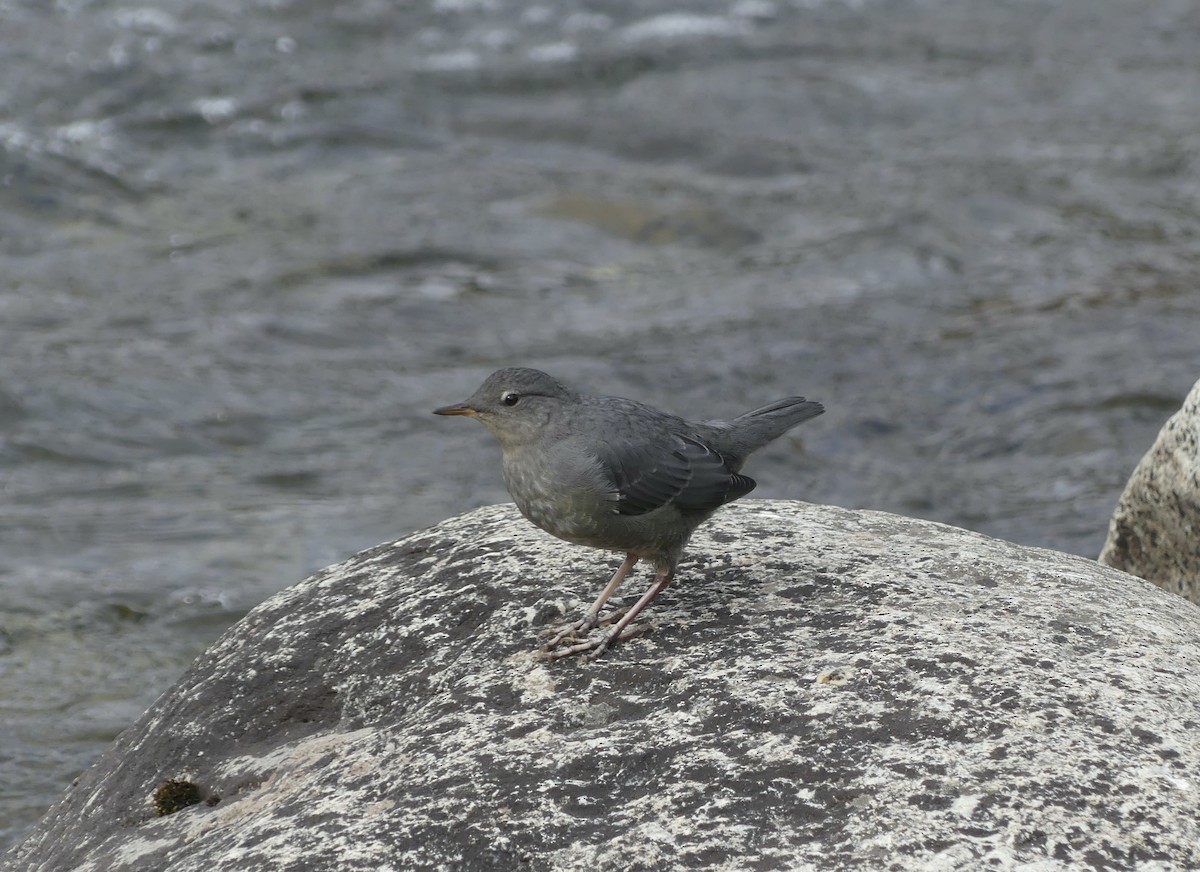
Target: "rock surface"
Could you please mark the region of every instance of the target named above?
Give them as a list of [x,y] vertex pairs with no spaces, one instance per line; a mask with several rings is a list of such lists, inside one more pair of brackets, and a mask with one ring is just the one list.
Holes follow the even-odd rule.
[[[730,506],[699,531],[675,585],[647,613],[653,630],[594,663],[540,661],[531,653],[538,631],[590,602],[616,559],[548,539],[503,506],[482,509],[361,554],[276,595],[235,626],[86,773],[8,858],[5,870],[187,870],[642,869],[1183,869],[1200,863],[1200,609],[1142,581],[1081,558],[1023,547],[931,522],[796,503],[747,500]],[[641,572],[627,590],[626,603],[647,583]]]
[[1099,558],[1101,562],[1150,581],[1162,588],[1179,594],[1200,604],[1200,384],[1198,380],[1180,410],[1167,421],[1153,445],[1136,467],[1110,521],[1108,537]]

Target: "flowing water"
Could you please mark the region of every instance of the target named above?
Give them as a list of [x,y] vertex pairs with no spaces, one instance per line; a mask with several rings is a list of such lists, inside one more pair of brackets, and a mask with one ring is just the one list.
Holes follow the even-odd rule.
[[732,3],[317,0],[0,0],[0,760],[0,848],[11,842],[222,630],[271,593],[340,558],[475,506],[505,500],[494,442],[473,422],[431,417],[431,407],[462,399],[494,367],[535,365],[585,389],[635,397],[692,417],[723,417],[793,392],[821,400],[829,411],[751,461],[761,495],[882,509],[936,519],[1021,542],[1095,556],[1126,476],[1200,372],[1200,12],[1186,0],[738,0]]

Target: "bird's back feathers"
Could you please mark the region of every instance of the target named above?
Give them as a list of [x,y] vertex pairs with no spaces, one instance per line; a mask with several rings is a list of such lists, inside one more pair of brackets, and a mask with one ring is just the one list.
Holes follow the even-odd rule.
[[584,405],[592,419],[589,430],[597,434],[594,453],[614,483],[615,508],[622,515],[641,515],[671,503],[683,512],[706,513],[753,491],[756,481],[738,473],[749,454],[804,421],[822,413],[822,405],[794,396],[763,406],[730,421],[715,421],[697,424],[624,398],[586,398]]

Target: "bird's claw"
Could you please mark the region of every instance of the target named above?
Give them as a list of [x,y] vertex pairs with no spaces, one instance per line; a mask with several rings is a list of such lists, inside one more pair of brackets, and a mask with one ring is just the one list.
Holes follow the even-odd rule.
[[[562,647],[562,642],[558,642],[555,647],[547,646],[543,647],[542,652],[547,659],[558,660],[583,653],[585,661],[595,660],[613,645],[636,637],[645,632],[647,628],[637,625],[631,625],[618,632],[612,631]],[[564,638],[578,638],[573,636]]]
[[607,625],[617,620],[624,614],[624,610],[616,610],[602,617],[592,614],[587,615],[578,621],[545,631],[555,635],[540,648],[544,652],[551,652],[566,642],[576,640],[582,635],[597,627]]

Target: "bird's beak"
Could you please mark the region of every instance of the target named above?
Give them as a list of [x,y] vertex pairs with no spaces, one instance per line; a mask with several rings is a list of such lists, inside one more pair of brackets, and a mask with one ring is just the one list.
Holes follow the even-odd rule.
[[433,411],[433,414],[448,416],[473,416],[477,415],[477,411],[473,408],[465,403],[458,404],[441,407]]

